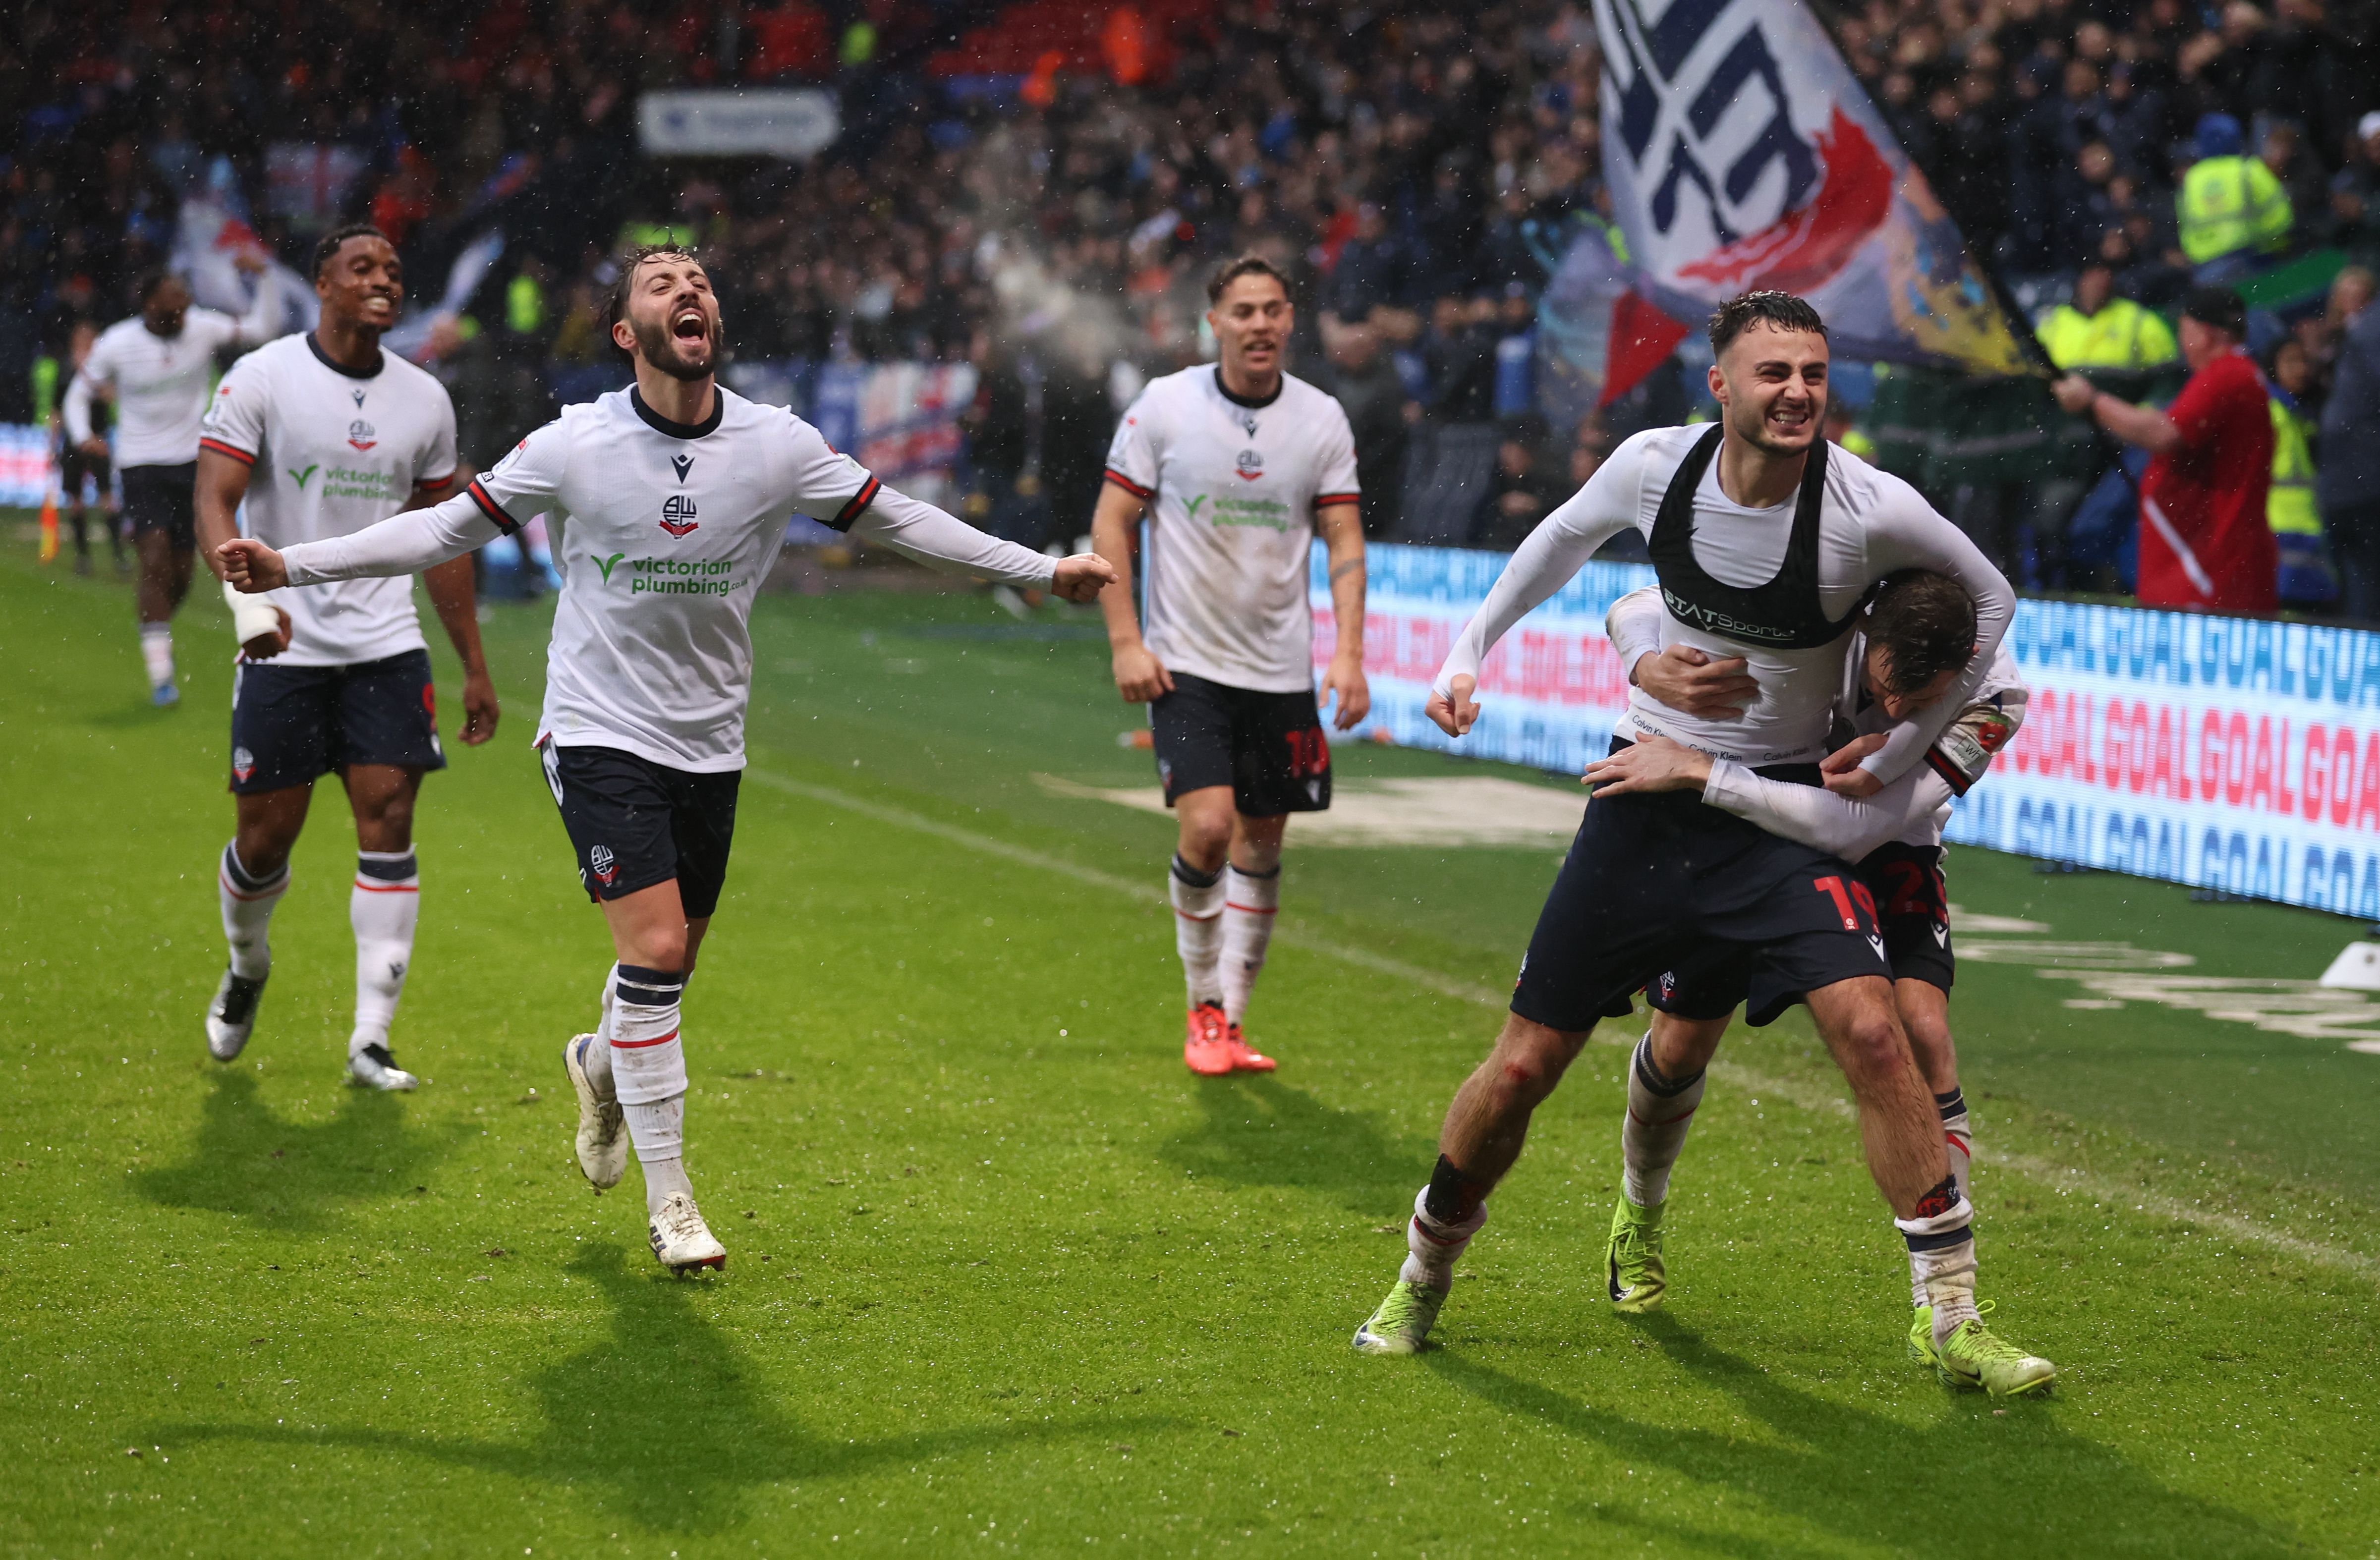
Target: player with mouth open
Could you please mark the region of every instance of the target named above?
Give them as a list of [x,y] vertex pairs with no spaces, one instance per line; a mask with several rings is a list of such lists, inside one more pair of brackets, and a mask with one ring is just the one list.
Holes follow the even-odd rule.
[[[1876,583],[1908,567],[1949,574],[1975,604],[1975,653],[1932,707],[1913,712],[1838,783],[1850,793],[1872,793],[1914,767],[1976,694],[2012,618],[2013,594],[1997,569],[1911,488],[1825,441],[1828,357],[1825,322],[1803,299],[1757,291],[1724,303],[1709,321],[1717,425],[1654,429],[1633,437],[1524,543],[1442,665],[1427,707],[1434,721],[1459,737],[1481,717],[1473,695],[1489,649],[1525,612],[1558,590],[1606,540],[1632,526],[1645,535],[1663,596],[1662,652],[1714,679],[1736,674],[1713,659],[1740,658],[1755,696],[1738,716],[1691,717],[1634,689],[1612,742],[1615,754],[1653,733],[1730,760],[1766,778],[1815,786],[1858,609]],[[1755,1011],[1803,1000],[1855,1095],[1868,1167],[1925,1276],[1933,1346],[1947,1368],[2003,1392],[2023,1386],[2034,1366],[1984,1329],[1975,1310],[1971,1208],[1951,1173],[1939,1118],[1898,1015],[1881,931],[1865,893],[1840,860],[1684,794],[1660,792],[1593,800],[1538,919],[1501,1034],[1448,1109],[1436,1166],[1408,1221],[1409,1255],[1395,1285],[1354,1340],[1366,1352],[1411,1353],[1422,1347],[1451,1286],[1454,1264],[1486,1221],[1488,1198],[1519,1156],[1535,1107],[1549,1095],[1599,1020],[1627,1014],[1633,994],[1665,972],[1724,955],[1737,960]]]
[[[1954,970],[1941,841],[1954,798],[1967,793],[2022,724],[2030,695],[2005,643],[1981,685],[1917,766],[1870,797],[1760,777],[1743,766],[1652,732],[1586,770],[1599,801],[1634,792],[1684,792],[1770,831],[1847,861],[1876,907],[1892,974],[1896,1008],[1937,1109],[1958,1193],[1969,1197],[1973,1138],[1947,1012]],[[1725,952],[1663,973],[1646,991],[1655,1018],[1631,1062],[1621,1132],[1623,1188],[1616,1202],[1607,1252],[1608,1290],[1617,1311],[1637,1314],[1659,1307],[1669,1291],[1663,1226],[1670,1179],[1703,1096],[1706,1070],[1747,986],[1742,957]],[[1881,584],[1852,636],[1823,769],[1841,776],[1885,742],[1896,723],[1938,699],[1973,655],[1973,604],[1954,581],[1925,570],[1904,570]],[[1621,599],[1607,616],[1610,641],[1635,683],[1658,701],[1689,715],[1733,715],[1755,692],[1749,678],[1714,682],[1662,654],[1660,595],[1650,587]],[[1958,1386],[1992,1384],[1946,1363],[1933,1346],[1926,1253],[1911,1252],[1911,1353]],[[2041,1392],[2054,1382],[2054,1366],[2036,1359],[2021,1370],[1993,1372],[2002,1391]],[[1749,1015],[1756,1026],[1779,1015],[1774,1008]]]
[[651,1246],[673,1271],[723,1266],[725,1252],[700,1215],[682,1161],[686,1071],[680,999],[721,895],[732,840],[751,679],[750,611],[795,511],[928,562],[1087,602],[1115,576],[1105,561],[1087,555],[1054,561],[984,534],[883,484],[788,411],[750,402],[715,383],[724,339],[719,307],[701,260],[684,249],[648,247],[623,259],[606,315],[611,341],[635,372],[631,386],[565,410],[450,501],[347,537],[276,552],[254,541],[230,541],[221,550],[228,575],[246,591],[407,573],[469,552],[540,514],[566,516],[571,544],[554,621],[538,749],[590,897],[602,906],[616,948],[597,1033],[570,1040],[564,1059],[581,1107],[576,1145],[580,1168],[599,1191],[619,1182],[631,1143],[643,1168]]

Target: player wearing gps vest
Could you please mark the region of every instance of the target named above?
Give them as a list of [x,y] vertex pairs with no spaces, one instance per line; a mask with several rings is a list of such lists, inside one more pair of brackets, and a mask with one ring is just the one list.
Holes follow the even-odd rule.
[[[1352,431],[1337,401],[1281,368],[1293,316],[1284,278],[1262,258],[1244,257],[1222,265],[1208,284],[1220,361],[1154,380],[1127,411],[1114,437],[1093,526],[1094,542],[1122,579],[1102,596],[1118,690],[1127,702],[1148,702],[1159,773],[1181,829],[1167,879],[1187,990],[1184,1061],[1197,1074],[1273,1070],[1275,1062],[1248,1046],[1241,1025],[1277,916],[1282,838],[1290,813],[1324,810],[1330,803],[1330,755],[1315,687],[1308,580],[1313,537],[1326,540],[1337,642],[1322,687],[1337,698],[1336,726],[1350,730],[1369,710],[1362,652],[1365,563]],[[1150,514],[1143,567],[1147,632],[1135,616],[1131,589],[1131,529],[1146,509]]]
[[[1663,591],[1665,652],[1701,681],[1747,680],[1750,703],[1737,715],[1688,715],[1634,691],[1613,740],[1616,751],[1654,732],[1785,780],[1815,785],[1855,611],[1875,582],[1902,568],[1925,567],[1953,577],[1976,603],[1978,656],[1934,708],[1911,712],[1840,786],[1871,793],[1913,767],[1973,694],[2012,617],[2013,593],[1982,554],[1907,485],[1823,441],[1828,357],[1824,321],[1803,300],[1761,291],[1732,299],[1712,316],[1710,387],[1722,414],[1716,426],[1655,429],[1632,438],[1524,543],[1440,669],[1427,708],[1441,728],[1459,737],[1480,715],[1472,695],[1491,647],[1527,611],[1557,591],[1607,539],[1633,526],[1644,535]],[[1633,991],[1690,958],[1729,949],[1742,955],[1753,1004],[1804,1000],[1858,1101],[1868,1167],[1912,1250],[1925,1253],[1938,1345],[1955,1360],[1978,1362],[1999,1345],[1976,1321],[1968,1204],[1956,1192],[1935,1109],[1896,1014],[1880,932],[1836,858],[1681,795],[1634,795],[1590,805],[1537,923],[1502,1033],[1448,1110],[1436,1169],[1415,1200],[1404,1271],[1354,1341],[1364,1350],[1402,1354],[1420,1348],[1451,1286],[1452,1264],[1486,1219],[1486,1200],[1520,1153],[1535,1107],[1548,1096],[1600,1018],[1625,1015]]]
[[[359,855],[349,903],[357,961],[355,1021],[347,1046],[349,1078],[380,1090],[412,1090],[419,1080],[395,1064],[389,1034],[411,961],[420,889],[410,826],[422,775],[446,764],[437,735],[431,667],[407,580],[387,579],[274,599],[232,594],[240,647],[231,722],[230,782],[238,830],[218,861],[219,902],[230,959],[205,1022],[211,1054],[228,1062],[249,1043],[271,963],[269,928],[319,776],[338,772],[355,820]],[[199,439],[196,530],[219,573],[218,548],[235,538],[243,503],[248,529],[261,543],[282,546],[351,533],[450,491],[456,473],[455,413],[445,389],[425,371],[379,346],[403,304],[403,276],[395,248],[373,227],[355,224],[324,235],[314,256],[321,320],[313,333],[285,337],[241,358],[218,386]],[[430,597],[465,667],[463,742],[475,745],[492,737],[499,710],[481,652],[468,561],[427,571]]]
[[723,1266],[725,1252],[699,1214],[682,1161],[686,1076],[680,999],[721,893],[731,848],[751,679],[750,610],[795,511],[922,559],[1087,602],[1113,574],[1096,556],[1053,561],[983,533],[886,487],[789,411],[747,401],[715,384],[724,334],[707,271],[692,253],[662,246],[625,257],[608,308],[611,341],[635,369],[632,386],[564,411],[450,501],[357,534],[275,552],[255,541],[229,542],[222,551],[230,576],[249,590],[406,574],[468,552],[542,514],[566,519],[571,546],[556,609],[537,750],[576,854],[582,886],[606,913],[618,961],[606,979],[599,1031],[568,1041],[563,1060],[580,1105],[576,1150],[582,1172],[600,1191],[621,1180],[631,1143],[644,1170],[650,1245],[671,1270]]
[[109,443],[94,433],[91,415],[93,393],[105,386],[115,398],[115,461],[122,481],[124,514],[140,564],[136,598],[143,658],[156,706],[177,704],[170,621],[189,588],[196,544],[192,503],[202,418],[208,409],[217,354],[226,348],[257,345],[277,333],[283,300],[270,270],[245,259],[240,265],[258,276],[258,293],[249,314],[241,319],[193,306],[188,283],[163,269],[146,272],[136,284],[140,313],[103,331],[67,392],[61,408],[67,446],[96,468],[104,493]]
[[[1598,801],[1633,792],[1683,791],[1766,829],[1854,864],[1852,892],[1875,906],[1894,982],[1895,1004],[1937,1108],[1959,1194],[1968,1196],[1973,1142],[1946,1011],[1954,972],[1940,840],[1955,798],[1966,793],[2021,725],[2029,695],[2004,644],[1979,687],[1916,767],[1867,799],[1769,779],[1656,734],[1587,768]],[[1622,1131],[1624,1189],[1616,1203],[1607,1255],[1607,1288],[1616,1309],[1634,1314],[1658,1307],[1667,1292],[1662,1221],[1670,1175],[1703,1095],[1705,1072],[1746,988],[1742,960],[1723,954],[1665,972],[1646,992],[1656,1017],[1633,1058]],[[1973,606],[1952,580],[1912,569],[1886,580],[1851,638],[1826,766],[1840,773],[1885,739],[1909,707],[1930,706],[1967,661],[1973,646]],[[1615,602],[1606,621],[1621,666],[1645,669],[1647,688],[1661,695],[1660,604],[1658,591],[1647,587]],[[1933,1344],[1925,1257],[1912,1252],[1912,1352],[1958,1385],[1977,1385],[1945,1364]],[[2055,1372],[2046,1360],[2027,1369],[2027,1390],[2046,1387]],[[1749,1014],[1755,1026],[1774,1020],[1780,1006]]]

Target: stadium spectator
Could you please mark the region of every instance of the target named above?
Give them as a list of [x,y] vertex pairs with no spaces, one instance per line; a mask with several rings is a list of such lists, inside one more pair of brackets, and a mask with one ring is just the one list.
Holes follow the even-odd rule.
[[2227,283],[2248,273],[2259,260],[2286,249],[2293,221],[2286,192],[2262,160],[2243,155],[2244,136],[2240,121],[2229,114],[2210,113],[2199,119],[2193,141],[2195,156],[2176,197],[2180,248],[2195,268],[2195,278],[2202,285]]
[[1512,550],[1541,520],[1574,490],[1563,484],[1562,474],[1550,466],[1544,448],[1548,433],[1542,418],[1533,414],[1509,421],[1501,430],[1491,483],[1475,515],[1469,538],[1471,546],[1497,550]]
[[2204,285],[2192,291],[2184,309],[2179,345],[2193,374],[2175,402],[2164,411],[2134,405],[2095,387],[2082,375],[2069,375],[2056,383],[2057,399],[2067,411],[2090,417],[2111,434],[2149,452],[2152,458],[2141,480],[2138,594],[2143,605],[2227,611],[2272,611],[2277,604],[2277,551],[2265,514],[2275,442],[2264,382],[2242,349],[2247,331],[2245,304],[2235,291]]
[[2277,551],[2277,596],[2282,606],[2313,608],[2327,604],[2338,594],[2326,558],[2315,496],[2314,440],[2317,429],[2310,398],[2313,384],[2313,366],[2302,344],[2293,337],[2283,337],[2274,345],[2265,368],[2275,444],[2266,513]]
[[2115,269],[2103,251],[2087,256],[2077,273],[2071,301],[2054,307],[2041,321],[2037,333],[2055,367],[2071,370],[2093,369],[2095,383],[2101,372],[2145,376],[2177,361],[2178,351],[2172,333],[2157,314],[2117,292]]
[[2380,308],[2366,304],[2353,316],[2339,344],[2331,383],[2320,423],[2320,463],[2316,481],[2318,507],[2340,577],[2342,611],[2349,617],[2364,622],[2380,622]]
[[2328,192],[2331,239],[2365,264],[2380,263],[2380,110],[2362,115],[2345,165],[2333,176]]
[[1353,325],[1331,331],[1327,360],[1314,378],[1318,385],[1339,401],[1350,423],[1356,451],[1360,514],[1366,538],[1386,539],[1395,533],[1402,512],[1402,484],[1410,428],[1422,415],[1384,348],[1379,333],[1368,325]]

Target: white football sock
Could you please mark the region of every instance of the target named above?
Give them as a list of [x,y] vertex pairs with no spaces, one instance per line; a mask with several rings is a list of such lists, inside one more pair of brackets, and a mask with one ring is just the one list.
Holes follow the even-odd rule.
[[1454,1264],[1462,1257],[1471,1240],[1486,1223],[1488,1210],[1483,1200],[1469,1219],[1459,1225],[1449,1225],[1431,1216],[1425,1204],[1428,1189],[1426,1185],[1415,1199],[1413,1215],[1407,1226],[1409,1253],[1401,1268],[1398,1279],[1443,1291],[1451,1288]]
[[649,1212],[655,1211],[674,1192],[692,1194],[682,1166],[684,1106],[688,1085],[680,1034],[680,1005],[685,979],[683,973],[623,964],[618,969],[610,1046],[615,1093],[644,1174]]
[[1245,1011],[1254,983],[1264,965],[1277,913],[1280,885],[1280,866],[1266,874],[1254,874],[1228,865],[1224,877],[1226,903],[1221,924],[1220,981],[1227,1022],[1239,1024]]
[[1223,993],[1219,969],[1226,889],[1221,872],[1207,874],[1196,871],[1176,854],[1169,872],[1169,896],[1176,916],[1177,949],[1184,965],[1189,1007],[1222,1002]]
[[1893,1221],[1907,1240],[1913,1272],[1923,1288],[1924,1302],[1933,1306],[1932,1335],[1937,1347],[1960,1324],[1976,1318],[1974,1296],[1977,1263],[1971,1229],[1973,1209],[1962,1196],[1942,1213]]
[[1661,1075],[1652,1063],[1649,1030],[1632,1057],[1622,1135],[1624,1196],[1633,1205],[1647,1209],[1658,1206],[1666,1200],[1671,1168],[1681,1155],[1706,1085],[1706,1074],[1700,1071],[1682,1082]]
[[[1949,1176],[1960,1198],[1971,1199],[1972,1130],[1961,1091],[1954,1087],[1949,1093],[1935,1094],[1947,1142]],[[1912,1256],[1912,1307],[1929,1304],[1925,1276],[1913,1252]]]
[[170,623],[144,623],[140,627],[140,647],[146,672],[153,688],[173,683],[175,671]]
[[390,1031],[410,964],[419,909],[419,877],[416,853],[410,850],[395,853],[358,852],[357,877],[351,890],[350,915],[357,957],[355,1027],[348,1046],[351,1056],[372,1043],[387,1046]]
[[269,925],[274,908],[291,882],[287,862],[271,878],[259,878],[241,865],[234,843],[227,843],[221,854],[218,872],[219,901],[232,973],[246,979],[261,980],[270,973]]

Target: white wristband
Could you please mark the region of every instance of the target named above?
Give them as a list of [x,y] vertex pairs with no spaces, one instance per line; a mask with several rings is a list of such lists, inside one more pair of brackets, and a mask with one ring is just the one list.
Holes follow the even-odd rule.
[[226,580],[223,586],[225,598],[232,610],[236,640],[243,646],[259,635],[277,634],[280,626],[279,612],[273,593],[242,594]]

